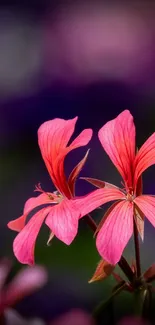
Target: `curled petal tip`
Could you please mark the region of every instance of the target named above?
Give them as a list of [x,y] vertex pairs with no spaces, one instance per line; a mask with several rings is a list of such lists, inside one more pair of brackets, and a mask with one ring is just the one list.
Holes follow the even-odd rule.
[[94,273],[92,278],[87,282],[90,283],[97,281],[100,281],[105,279],[110,275],[111,275],[115,267],[115,266],[102,259],[101,259],[97,266],[97,267]]
[[51,242],[54,236],[54,234],[55,233],[51,232],[47,242],[47,246],[50,246],[51,244]]

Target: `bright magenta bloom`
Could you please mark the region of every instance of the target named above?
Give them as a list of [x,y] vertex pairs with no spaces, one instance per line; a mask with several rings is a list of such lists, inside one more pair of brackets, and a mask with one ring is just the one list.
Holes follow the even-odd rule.
[[[119,193],[119,196],[115,198],[116,202],[112,205],[100,226],[96,242],[97,248],[103,259],[114,265],[119,261],[125,247],[133,233],[133,223],[134,217],[139,233],[143,236],[143,220],[145,215],[155,228],[155,197],[150,195],[141,195],[140,187],[141,175],[147,168],[155,163],[155,133],[152,134],[136,154],[135,139],[135,128],[132,116],[128,110],[125,110],[114,119],[105,124],[99,131],[99,139],[104,149],[122,176],[124,183],[124,189],[118,189]],[[106,194],[111,188],[111,194],[116,192],[116,187],[114,185],[97,180],[87,178],[85,179],[98,187],[104,187]],[[119,197],[122,194],[122,198]]]
[[[67,154],[72,150],[79,147],[87,145],[92,136],[92,129],[84,129],[80,134],[71,144],[67,146],[68,142],[73,134],[77,118],[77,117],[70,120],[66,120],[57,118],[53,120],[48,121],[41,125],[38,131],[38,141],[42,156],[51,178],[58,192],[51,193],[42,191],[40,187],[36,189],[42,192],[38,197],[30,198],[25,205],[23,215],[19,218],[8,223],[8,227],[11,229],[19,232],[14,241],[13,246],[14,253],[18,260],[22,263],[30,265],[34,263],[34,247],[37,236],[41,226],[45,219],[46,218],[45,222],[52,232],[51,238],[54,234],[59,239],[68,245],[72,242],[77,233],[78,227],[78,221],[82,214],[82,210],[78,210],[76,199],[74,199],[74,187],[76,179],[86,160],[88,152],[79,164],[75,167],[67,180],[66,179],[64,171],[64,160]],[[33,214],[33,216],[26,225],[26,219],[29,213],[36,207],[41,209]],[[48,203],[47,207],[41,206]]]

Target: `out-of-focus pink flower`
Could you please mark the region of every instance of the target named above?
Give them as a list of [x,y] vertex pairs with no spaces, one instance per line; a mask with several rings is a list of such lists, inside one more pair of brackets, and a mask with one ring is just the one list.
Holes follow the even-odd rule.
[[[54,22],[51,15],[45,17],[44,40],[45,70],[48,77],[53,80],[58,79],[67,81],[70,83],[90,83],[94,81],[105,80],[119,80],[127,82],[144,82],[144,75],[147,75],[153,61],[153,35],[154,31],[148,27],[149,14],[149,4],[147,8],[148,12],[148,18],[144,9],[139,11],[134,9],[131,5],[110,4],[96,1],[98,2],[84,3],[81,5],[76,3],[69,7],[58,10]],[[153,13],[155,9],[153,6],[150,11],[150,17],[152,9]]]
[[[135,219],[137,228],[143,240],[144,224],[144,214],[155,228],[155,197],[150,195],[141,195],[142,191],[141,176],[144,171],[151,165],[155,164],[155,132],[150,136],[137,153],[135,151],[135,127],[132,116],[128,110],[125,110],[114,119],[105,124],[99,131],[99,139],[104,149],[122,176],[124,184],[124,188],[122,189],[117,188],[118,196],[115,195],[116,202],[110,207],[98,228],[98,231],[96,243],[98,250],[103,259],[114,265],[119,261],[123,251],[133,233],[133,220]],[[87,181],[99,187],[105,187],[105,192],[104,197],[111,189],[111,195],[116,193],[116,186],[108,183],[97,180],[86,178]]]
[[90,315],[83,311],[79,309],[74,309],[59,317],[55,320],[50,323],[50,325],[95,325],[95,323],[93,319],[92,319]]
[[27,320],[20,315],[14,310],[9,308],[10,309],[7,309],[4,313],[4,321],[5,321],[4,325],[46,325],[45,322],[40,319],[36,318],[30,319]]
[[150,322],[147,321],[139,317],[134,317],[136,318],[132,317],[126,317],[124,318],[116,324],[119,325],[151,325]]
[[11,269],[11,265],[10,261],[6,260],[2,260],[0,263],[0,315],[2,315],[7,309],[26,296],[41,288],[47,281],[47,273],[45,269],[41,266],[27,267],[22,270],[14,277],[12,281],[5,285],[7,277]]

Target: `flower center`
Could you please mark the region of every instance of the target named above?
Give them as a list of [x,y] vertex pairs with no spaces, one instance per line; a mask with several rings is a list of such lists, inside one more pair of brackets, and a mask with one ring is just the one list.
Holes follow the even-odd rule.
[[60,191],[55,190],[57,191],[55,191],[51,194],[50,194],[53,200],[55,198],[59,204],[63,199],[63,197],[61,193],[58,192]]
[[135,195],[133,194],[133,190],[130,194],[129,191],[126,195],[127,200],[130,202],[131,202],[135,199]]
[[52,203],[60,203],[62,201],[63,197],[58,191],[54,191],[53,193],[47,192],[44,191],[41,187],[40,183],[36,186],[35,191],[46,194],[50,200],[55,201]]

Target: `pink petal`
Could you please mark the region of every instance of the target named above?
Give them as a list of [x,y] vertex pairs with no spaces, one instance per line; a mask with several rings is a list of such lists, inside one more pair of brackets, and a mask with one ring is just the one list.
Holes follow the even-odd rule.
[[60,165],[56,164],[56,161],[59,155],[63,152],[63,161],[67,151],[63,149],[65,149],[74,131],[76,122],[77,122],[77,117],[73,118],[75,119],[67,120],[57,118],[46,122],[41,125],[38,131],[38,141],[42,156],[52,180],[56,187],[61,193],[66,195],[70,197],[71,194],[69,190],[64,172],[63,165],[62,161],[61,168],[61,176],[60,173]]
[[148,195],[142,195],[135,198],[134,201],[137,205],[139,208],[147,218],[152,224],[155,228],[155,197]]
[[80,214],[79,210],[74,209],[74,207],[71,200],[64,199],[62,202],[57,205],[53,207],[48,215],[46,220],[45,222],[50,229],[57,238],[65,243],[65,244],[70,245],[73,240],[77,234],[78,228],[78,222]]
[[79,147],[84,146],[88,144],[92,137],[93,132],[92,129],[86,129],[82,131],[73,141],[70,145],[71,146],[69,146],[71,150],[72,150]]
[[125,200],[125,195],[120,190],[113,188],[101,188],[103,189],[99,189],[95,190],[88,194],[82,197],[76,197],[76,198],[72,200],[73,204],[75,210],[79,210],[80,212],[80,217],[82,217],[86,215],[92,211],[99,207],[105,203],[116,200]]
[[43,159],[45,163],[53,182],[58,190],[65,196],[68,198],[72,198],[72,194],[70,190],[65,176],[64,169],[64,160],[68,152],[78,147],[86,145],[89,142],[92,135],[92,130],[88,129],[82,131],[80,135],[67,147],[68,142],[72,135],[74,131],[76,122],[77,121],[77,117],[70,120],[56,119],[46,122],[42,124],[38,131],[38,140]]
[[80,172],[85,164],[86,161],[88,156],[89,150],[88,150],[85,155],[83,159],[77,164],[70,174],[68,179],[68,183],[70,190],[74,197],[74,189],[76,180]]
[[26,220],[27,217],[30,212],[35,208],[41,205],[51,203],[56,203],[55,201],[50,199],[48,195],[49,194],[53,195],[51,194],[53,193],[49,193],[47,194],[43,193],[37,197],[33,197],[27,200],[24,207],[23,215],[20,217],[14,220],[10,221],[7,225],[9,229],[19,232],[20,231],[24,228]]
[[11,283],[9,283],[7,287],[6,287],[4,299],[5,299],[5,305],[10,306],[14,304],[18,301],[26,296],[31,294],[42,287],[47,281],[47,274],[46,269],[40,266],[35,266],[33,267],[29,267],[25,268],[18,273],[13,279]]
[[135,128],[132,116],[128,110],[125,110],[114,119],[105,124],[100,130],[98,135],[101,143],[104,149],[120,173],[125,182],[126,186],[131,187],[132,185],[132,177],[133,179],[132,170],[132,166],[134,161],[135,155]]
[[34,214],[34,215],[27,224],[20,232],[16,237],[13,244],[13,250],[16,257],[21,263],[26,264],[33,265],[34,263],[34,252],[35,242],[40,229],[44,220],[48,213],[54,207],[47,207]]
[[24,228],[26,220],[27,214],[26,215],[22,215],[22,216],[14,220],[10,221],[7,225],[9,229],[19,232]]
[[[92,130],[90,129],[84,129],[71,144],[59,154],[55,162],[55,165],[58,167],[59,171],[59,177],[61,174],[61,179],[63,179],[64,171],[64,161],[65,157],[68,153],[74,149],[79,148],[79,147],[87,145],[90,140],[92,136]],[[72,196],[73,198],[72,186],[70,190],[69,184],[70,185],[69,183],[68,185],[70,192],[71,195],[68,195],[61,191],[61,193],[65,194],[66,197],[70,199]],[[76,177],[77,177],[81,169],[80,169],[80,165],[75,167],[76,170],[76,167],[79,168],[79,171],[77,170],[78,173]],[[85,161],[82,161],[81,163],[81,167],[82,169],[82,163],[84,166]],[[74,170],[73,170],[74,172],[76,171]],[[63,187],[63,184],[62,185]]]
[[133,233],[133,205],[131,202],[127,201],[123,201],[118,203],[111,212],[102,227],[97,236],[96,245],[99,252],[103,259],[114,265],[120,260],[122,254],[124,249]]
[[155,133],[153,133],[142,146],[138,152],[135,159],[135,184],[137,183],[138,179],[143,172],[149,167],[154,164],[155,164]]

